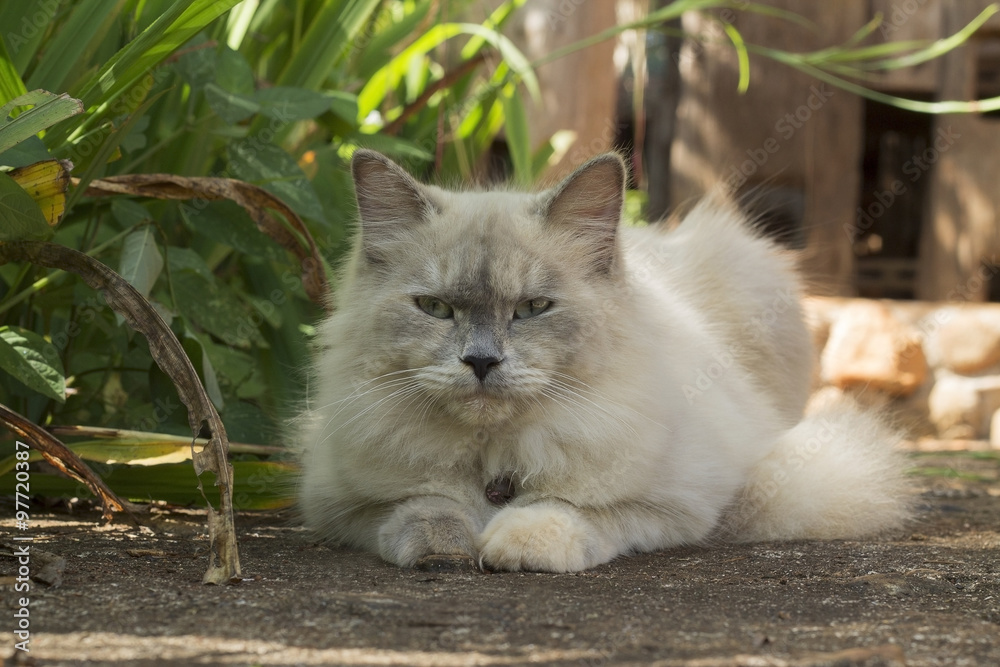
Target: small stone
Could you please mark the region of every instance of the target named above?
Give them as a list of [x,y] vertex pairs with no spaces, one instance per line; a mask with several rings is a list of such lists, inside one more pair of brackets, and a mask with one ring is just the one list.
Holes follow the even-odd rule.
[[993,413],[991,418],[989,439],[990,445],[994,448],[1000,448],[1000,408]]
[[930,393],[928,400],[929,419],[941,437],[952,438],[988,438],[993,430],[993,416],[1000,407],[1000,376],[964,377],[941,371]]
[[876,301],[857,300],[845,307],[831,327],[830,336],[821,357],[822,380],[841,389],[865,388],[883,391],[894,396],[907,396],[913,393],[927,378],[927,362],[916,330],[897,321],[886,306]]
[[978,373],[1000,363],[1000,309],[993,308],[987,309],[977,308],[973,310],[961,310],[947,313],[951,315],[934,336],[935,356],[942,366],[957,373],[968,374]]

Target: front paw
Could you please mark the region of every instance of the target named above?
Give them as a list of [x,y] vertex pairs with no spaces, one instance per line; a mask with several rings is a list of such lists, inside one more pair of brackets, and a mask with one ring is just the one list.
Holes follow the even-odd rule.
[[474,557],[476,552],[474,542],[475,529],[470,518],[451,501],[437,497],[412,498],[396,508],[378,532],[378,552],[385,560],[404,567],[412,567],[425,560],[426,556],[455,556],[457,561]]
[[480,562],[491,569],[515,571],[570,572],[586,569],[607,561],[617,555],[614,549],[602,539],[591,523],[570,507],[556,504],[538,504],[522,507],[508,507],[496,515],[478,538]]

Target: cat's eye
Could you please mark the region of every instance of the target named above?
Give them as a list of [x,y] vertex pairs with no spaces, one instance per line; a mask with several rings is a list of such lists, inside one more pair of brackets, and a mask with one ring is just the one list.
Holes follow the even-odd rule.
[[417,305],[426,313],[436,318],[443,319],[450,319],[453,315],[453,310],[451,306],[437,298],[428,296],[421,296],[416,298]]
[[550,300],[542,298],[536,298],[521,302],[516,306],[514,316],[517,319],[526,319],[539,315],[548,309],[552,303]]

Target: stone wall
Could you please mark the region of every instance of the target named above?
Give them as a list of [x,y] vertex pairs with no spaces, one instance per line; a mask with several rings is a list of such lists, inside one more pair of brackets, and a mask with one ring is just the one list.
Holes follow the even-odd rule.
[[1000,304],[895,301],[818,297],[806,297],[804,303],[816,346],[817,363],[812,404],[833,400],[847,392],[863,404],[887,408],[912,437],[928,436],[949,439],[990,439],[995,447],[1000,447]]

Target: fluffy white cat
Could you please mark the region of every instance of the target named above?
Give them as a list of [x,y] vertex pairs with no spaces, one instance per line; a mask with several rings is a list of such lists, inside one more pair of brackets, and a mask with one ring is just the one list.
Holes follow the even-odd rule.
[[594,158],[553,189],[535,195],[505,191],[452,192],[419,183],[381,154],[360,149],[352,161],[360,215],[360,233],[335,295],[335,312],[320,328],[313,403],[304,416],[300,502],[305,524],[327,539],[376,552],[392,563],[408,567],[433,554],[472,557],[489,569],[565,572],[586,569],[624,554],[721,539],[853,538],[897,527],[908,517],[900,463],[891,451],[896,435],[876,418],[847,405],[803,418],[813,359],[791,255],[753,230],[732,207],[712,200],[697,207],[676,229],[620,227],[625,175],[622,160],[613,153]]

